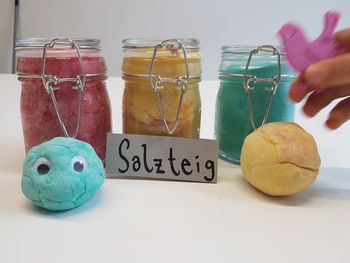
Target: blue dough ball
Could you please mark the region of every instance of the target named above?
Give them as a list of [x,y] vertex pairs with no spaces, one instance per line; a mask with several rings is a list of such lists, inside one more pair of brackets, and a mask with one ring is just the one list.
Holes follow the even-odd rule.
[[95,152],[91,145],[82,141],[71,138],[58,137],[32,148],[29,152],[24,162],[22,182],[22,190],[25,196],[37,206],[56,211],[71,209],[79,206],[91,199],[104,182],[104,168],[102,162]]

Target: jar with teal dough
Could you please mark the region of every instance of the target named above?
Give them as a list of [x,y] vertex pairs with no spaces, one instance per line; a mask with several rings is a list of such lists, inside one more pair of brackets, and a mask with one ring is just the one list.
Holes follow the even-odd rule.
[[222,59],[219,70],[219,75],[220,85],[216,102],[215,125],[215,134],[219,144],[219,157],[224,160],[239,164],[241,150],[245,137],[261,125],[268,122],[293,121],[294,117],[295,105],[288,99],[288,92],[291,82],[294,77],[294,73],[285,62],[283,52],[278,48],[268,45],[258,47],[240,46],[226,46],[222,47]]

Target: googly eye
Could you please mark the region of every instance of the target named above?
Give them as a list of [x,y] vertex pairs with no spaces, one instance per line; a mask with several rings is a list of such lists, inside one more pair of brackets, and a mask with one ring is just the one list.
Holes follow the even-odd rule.
[[75,171],[80,172],[81,172],[87,169],[87,161],[84,157],[80,156],[76,156],[72,158],[72,167]]
[[41,175],[47,174],[50,171],[51,165],[50,161],[48,159],[44,157],[39,157],[41,158],[37,159],[33,166],[35,171],[36,171]]

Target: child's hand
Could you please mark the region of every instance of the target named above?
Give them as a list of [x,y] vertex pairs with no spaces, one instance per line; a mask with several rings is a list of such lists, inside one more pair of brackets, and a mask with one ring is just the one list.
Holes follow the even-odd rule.
[[334,100],[340,98],[344,98],[331,111],[326,124],[330,129],[336,129],[342,125],[345,122],[350,119],[350,28],[337,32],[335,35],[335,39],[339,45],[343,47],[349,53],[315,63],[311,65],[293,81],[289,94],[289,96],[292,101],[299,102],[307,95],[311,93],[306,102],[302,110],[310,117],[315,116],[318,112],[324,108]]

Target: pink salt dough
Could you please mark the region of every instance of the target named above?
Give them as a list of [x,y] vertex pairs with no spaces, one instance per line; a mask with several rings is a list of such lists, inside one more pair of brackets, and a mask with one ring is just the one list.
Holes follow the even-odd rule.
[[[61,128],[50,96],[45,89],[42,83],[41,79],[25,78],[18,78],[22,83],[21,106],[21,113],[26,153],[31,147],[58,136],[64,136]],[[80,129],[76,138],[91,144],[101,159],[105,160],[106,134],[111,131],[111,116],[110,103],[105,83],[106,77],[98,77],[91,79],[87,79],[81,99],[81,110]],[[72,83],[59,83],[60,89],[55,93],[63,119],[69,134],[72,134],[76,127],[77,107],[77,91],[72,89]],[[81,67],[77,57],[68,57],[62,58],[48,57],[46,61],[46,74],[62,77],[71,77],[81,74]],[[18,57],[17,63],[18,67],[17,70],[19,74],[41,75],[41,70],[42,57]],[[107,71],[103,57],[83,57],[84,62],[87,74],[94,73],[103,73]]]

